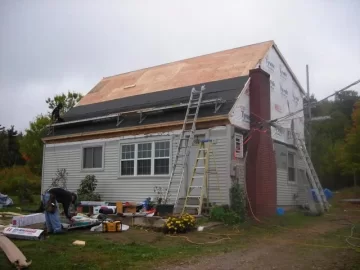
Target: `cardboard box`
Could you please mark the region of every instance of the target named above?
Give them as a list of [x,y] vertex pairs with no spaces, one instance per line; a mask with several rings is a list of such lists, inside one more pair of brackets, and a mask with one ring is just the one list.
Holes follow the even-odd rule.
[[4,229],[3,234],[9,238],[21,239],[34,240],[40,240],[44,238],[44,231],[42,230],[26,228],[8,227]]
[[34,214],[18,216],[14,216],[12,219],[12,225],[15,227],[22,227],[32,225],[34,224],[45,223],[45,214],[43,213],[36,213]]

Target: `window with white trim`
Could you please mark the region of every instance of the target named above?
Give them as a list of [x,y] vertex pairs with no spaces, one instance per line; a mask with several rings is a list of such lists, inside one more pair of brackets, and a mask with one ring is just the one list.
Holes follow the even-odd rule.
[[170,141],[157,141],[153,142],[128,144],[121,145],[121,151],[120,172],[121,176],[152,175],[168,175],[170,171]]
[[135,145],[133,144],[131,145],[122,145],[121,158],[121,175],[132,175],[134,174],[135,162]]
[[235,136],[235,158],[243,158],[243,135],[241,134],[236,133]]
[[101,146],[96,146],[92,147],[84,147],[83,150],[83,169],[98,169],[103,167],[103,147]]
[[143,143],[136,145],[138,146],[137,155],[137,175],[151,175],[151,165],[152,147],[152,143]]
[[288,181],[291,182],[295,182],[296,178],[295,159],[295,154],[293,152],[289,152],[288,150]]

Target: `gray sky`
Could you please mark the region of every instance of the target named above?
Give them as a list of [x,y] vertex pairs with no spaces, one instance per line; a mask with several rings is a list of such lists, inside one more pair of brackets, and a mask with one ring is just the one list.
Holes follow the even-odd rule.
[[[311,91],[320,99],[360,78],[360,0],[336,0],[296,1],[278,0],[190,1],[186,0],[178,1],[135,0],[121,1],[60,0],[56,1],[38,0],[0,0],[0,124],[7,126],[14,124],[17,129],[23,130],[36,115],[47,111],[45,99],[68,90],[78,91],[85,94],[103,77],[186,58],[273,39],[276,43],[305,89],[305,65],[309,63]],[[360,90],[359,84],[353,89]]]

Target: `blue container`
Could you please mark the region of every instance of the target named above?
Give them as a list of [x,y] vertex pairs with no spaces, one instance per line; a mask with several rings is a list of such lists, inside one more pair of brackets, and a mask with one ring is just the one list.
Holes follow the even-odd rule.
[[324,193],[327,199],[328,200],[329,200],[333,197],[333,193],[328,189],[326,189],[328,188],[324,189]]
[[277,215],[280,215],[281,216],[285,214],[285,212],[283,208],[277,208]]
[[[333,193],[328,189],[327,188],[323,190],[324,193],[327,200],[329,200],[333,197]],[[319,202],[319,201],[316,195],[315,190],[316,189],[311,189],[312,195],[315,202]]]

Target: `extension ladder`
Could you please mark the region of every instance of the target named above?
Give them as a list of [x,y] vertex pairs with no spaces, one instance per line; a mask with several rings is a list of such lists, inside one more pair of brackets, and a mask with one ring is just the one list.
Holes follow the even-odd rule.
[[[198,92],[195,88],[192,88],[190,97],[181,132],[177,149],[177,153],[175,159],[173,163],[171,175],[165,195],[164,199],[166,204],[170,198],[170,194],[175,193],[175,197],[172,199],[176,207],[181,186],[184,178],[188,157],[190,153],[191,146],[192,146],[196,129],[196,123],[199,111],[200,105],[202,101],[203,93],[205,89],[204,84]],[[177,170],[179,166],[181,170]],[[192,127],[189,130],[189,125]]]
[[[219,192],[220,193],[219,179],[216,168],[216,162],[214,154],[212,148],[212,143],[211,139],[205,139],[201,140],[196,159],[192,172],[191,180],[188,188],[182,212],[183,215],[187,208],[191,208],[197,210],[197,215],[201,215],[204,199],[204,198],[208,199],[206,201],[208,207],[209,199],[208,193],[209,189],[209,175],[214,171],[216,176]],[[213,170],[210,170],[209,164],[210,158],[213,162]],[[197,200],[197,204],[190,204],[189,199]],[[197,190],[197,194],[193,193]]]
[[310,157],[307,151],[304,141],[294,132],[293,131],[293,136],[296,146],[298,149],[300,153],[302,158],[305,162],[306,168],[311,186],[315,191],[316,197],[318,198],[321,212],[328,211],[329,209],[329,205],[322,187],[317,174],[314,168]]

